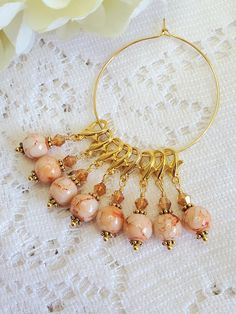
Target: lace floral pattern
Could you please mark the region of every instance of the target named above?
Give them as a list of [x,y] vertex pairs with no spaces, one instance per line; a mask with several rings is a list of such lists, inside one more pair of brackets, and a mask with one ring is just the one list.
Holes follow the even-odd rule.
[[[185,0],[180,3],[168,3],[169,29],[195,42],[210,58],[215,65],[221,82],[222,99],[220,112],[214,126],[198,145],[180,155],[185,162],[181,172],[184,187],[193,197],[194,202],[206,206],[212,213],[214,223],[208,244],[204,245],[185,232],[173,251],[164,250],[159,241],[153,238],[146,242],[138,254],[133,252],[126,238],[122,235],[104,244],[94,224],[88,224],[74,230],[69,227],[69,211],[60,209],[48,210],[46,206],[48,194],[47,187],[30,183],[26,179],[32,168],[32,163],[14,152],[14,148],[27,132],[36,131],[46,135],[80,130],[94,119],[92,112],[91,92],[95,76],[101,65],[113,51],[129,41],[150,34],[157,33],[163,13],[154,0],[146,11],[134,20],[126,34],[114,40],[102,39],[92,35],[83,34],[66,42],[58,41],[50,34],[39,37],[36,45],[28,55],[22,55],[0,74],[0,92],[1,128],[0,153],[1,187],[0,198],[0,301],[2,313],[192,313],[234,313],[236,305],[235,250],[235,212],[235,135],[235,62],[236,44],[235,37],[236,25],[233,1],[208,1],[204,8],[199,2]],[[146,46],[138,46],[137,55],[131,50],[121,57],[108,69],[98,91],[98,106],[102,116],[110,120],[118,135],[137,146],[176,145],[183,144],[203,128],[213,109],[214,88],[207,67],[195,53],[177,42],[163,42],[159,44],[153,42]],[[138,179],[134,176],[128,184],[123,208],[126,216],[132,211],[138,194]],[[156,205],[159,195],[155,187],[150,185],[147,196],[149,200],[148,213],[152,219],[157,215]],[[52,153],[59,157],[70,153],[77,153],[84,145],[80,143],[67,145],[62,149],[54,149]],[[88,191],[103,173],[99,169],[83,189],[84,193]],[[108,187],[108,197],[103,200],[105,205],[112,191],[117,185],[117,180],[111,180]],[[167,191],[175,204],[175,193],[167,181]]]

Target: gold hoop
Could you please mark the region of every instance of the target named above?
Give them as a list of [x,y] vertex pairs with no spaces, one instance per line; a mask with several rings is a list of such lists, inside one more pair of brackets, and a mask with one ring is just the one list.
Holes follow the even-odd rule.
[[[183,161],[179,159],[178,152],[182,151],[194,144],[202,137],[209,128],[214,120],[219,107],[219,85],[217,76],[210,61],[196,46],[184,39],[175,35],[171,35],[168,31],[163,20],[163,27],[160,35],[136,40],[117,51],[104,65],[100,71],[96,80],[93,95],[96,120],[90,124],[83,130],[78,133],[45,137],[37,134],[28,135],[15,150],[24,154],[31,159],[36,159],[35,167],[28,178],[32,181],[50,183],[50,197],[47,205],[49,208],[60,206],[64,207],[69,205],[71,213],[71,227],[78,227],[82,222],[91,221],[96,217],[97,224],[105,241],[115,236],[123,229],[136,252],[144,241],[150,238],[152,234],[152,229],[159,238],[164,238],[162,243],[170,251],[175,243],[175,238],[181,234],[181,219],[174,214],[164,186],[165,177],[169,177],[178,194],[177,203],[184,213],[182,220],[186,228],[196,233],[197,238],[206,241],[211,222],[210,213],[202,207],[194,206],[189,195],[184,192],[180,184],[179,169]],[[119,138],[115,137],[107,121],[99,119],[96,106],[96,93],[100,79],[109,63],[121,52],[130,46],[140,42],[161,37],[166,36],[176,38],[188,44],[200,53],[209,65],[215,79],[217,93],[215,110],[207,127],[190,143],[177,151],[169,147],[161,149],[149,150],[141,150],[124,142]],[[123,193],[129,178],[135,171],[139,174],[139,196],[135,203],[136,210],[125,220],[121,205],[124,199]],[[52,156],[47,155],[49,147],[63,145],[67,140],[80,141],[84,139],[91,141],[89,147],[84,151],[76,155],[68,155],[62,160],[57,160]],[[150,179],[153,179],[161,194],[158,205],[159,215],[156,219],[152,228],[152,220],[146,216],[147,212],[148,201],[145,196]],[[90,172],[104,165],[109,164],[100,182],[94,185],[93,192],[82,194],[76,188],[85,183]],[[106,194],[106,185],[109,177],[116,173],[120,173],[118,187],[113,193],[109,205],[102,208],[98,202],[102,196]],[[79,159],[92,159],[85,169],[74,169],[75,165]],[[86,202],[84,208],[80,207],[81,201]]]
[[158,39],[164,36],[176,39],[188,45],[198,52],[204,59],[208,65],[210,69],[214,79],[216,91],[216,98],[214,110],[208,124],[207,125],[204,130],[199,133],[192,141],[179,149],[175,149],[176,153],[182,152],[190,147],[199,141],[206,133],[211,126],[215,119],[219,109],[220,101],[220,94],[219,81],[215,70],[211,62],[207,56],[195,45],[187,40],[179,36],[170,33],[166,27],[165,17],[163,20],[163,26],[161,32],[161,34],[153,36],[147,37],[142,38],[131,42],[126,45],[115,52],[102,67],[98,74],[94,84],[93,95],[93,108],[96,119],[100,126],[100,119],[97,110],[97,90],[101,79],[106,69],[111,62],[122,52],[128,48],[138,43],[147,41],[152,40]]

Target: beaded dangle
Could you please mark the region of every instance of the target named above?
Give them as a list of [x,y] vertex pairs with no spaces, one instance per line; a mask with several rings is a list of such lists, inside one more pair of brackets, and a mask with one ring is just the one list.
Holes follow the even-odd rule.
[[155,219],[153,224],[154,232],[155,236],[159,238],[163,241],[162,243],[168,250],[172,250],[176,242],[176,238],[180,237],[182,232],[182,226],[180,218],[176,216],[173,212],[171,201],[167,197],[163,187],[163,180],[164,179],[160,178],[156,180],[156,183],[159,188],[161,192],[161,196],[158,203],[157,207],[159,210],[159,214],[156,219]]
[[[70,225],[77,228],[83,223],[95,221],[105,242],[123,231],[136,252],[142,244],[152,236],[152,228],[155,235],[162,240],[162,244],[170,250],[174,247],[176,238],[180,236],[182,227],[196,234],[198,239],[207,240],[208,232],[211,225],[211,218],[209,212],[202,207],[193,205],[189,197],[180,187],[179,168],[183,162],[179,158],[179,153],[194,145],[206,132],[214,120],[219,107],[219,85],[217,76],[209,59],[197,46],[178,36],[171,34],[166,28],[164,19],[161,34],[136,40],[117,51],[102,67],[96,79],[93,94],[94,112],[96,119],[82,131],[75,134],[44,136],[37,134],[29,134],[15,150],[35,161],[34,168],[29,176],[29,180],[49,185],[49,199],[47,204],[49,208],[59,206],[69,208],[71,213]],[[138,43],[163,37],[176,39],[190,46],[204,58],[214,76],[216,91],[216,100],[215,109],[207,126],[194,140],[178,150],[171,148],[160,148],[153,150],[142,150],[126,143],[114,135],[107,121],[99,118],[97,110],[96,97],[98,85],[107,67],[117,55],[129,47]],[[54,146],[60,147],[67,141],[77,142],[85,139],[91,142],[86,150],[76,155],[70,155],[58,160],[48,152]],[[123,204],[125,196],[125,188],[130,176],[135,173],[139,176],[140,188],[140,194],[134,203],[134,211],[125,219],[126,210]],[[147,188],[151,178],[153,178],[161,193],[158,205],[159,214],[153,224],[147,214],[148,210],[148,201],[145,196]],[[163,185],[164,177],[169,177],[174,185],[178,193],[177,202],[183,212],[182,218],[177,217],[174,213],[173,207],[164,190]],[[88,191],[84,194],[80,193],[79,189],[89,178],[89,174],[101,166],[108,166],[101,182],[96,183],[92,191]],[[109,176],[113,176],[116,172],[120,173],[119,187],[113,193],[110,198],[110,202],[104,207],[100,207],[100,198],[106,194],[106,181]],[[86,160],[92,160],[87,168],[76,168],[81,159]]]

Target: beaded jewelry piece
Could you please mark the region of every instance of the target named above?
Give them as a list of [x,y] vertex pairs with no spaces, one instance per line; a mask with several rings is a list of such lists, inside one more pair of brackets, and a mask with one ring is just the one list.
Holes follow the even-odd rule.
[[[94,111],[96,120],[79,133],[66,135],[57,135],[53,137],[46,137],[36,134],[28,135],[15,150],[22,153],[29,158],[35,160],[35,167],[28,179],[50,185],[48,207],[59,206],[66,206],[70,207],[72,227],[77,227],[82,223],[88,222],[96,219],[96,223],[105,241],[115,236],[123,229],[135,251],[147,240],[151,237],[153,228],[155,234],[169,250],[173,248],[177,237],[181,235],[182,227],[196,234],[198,239],[207,240],[208,231],[211,225],[211,216],[207,209],[192,204],[190,196],[183,191],[180,185],[179,168],[183,161],[179,160],[178,154],[187,149],[200,140],[210,127],[216,116],[219,106],[220,95],[218,77],[208,57],[196,46],[185,39],[171,33],[167,30],[164,18],[161,34],[155,36],[147,37],[131,42],[113,54],[109,60],[102,67],[96,79],[93,94]],[[216,89],[216,101],[214,110],[207,126],[194,140],[178,150],[171,148],[162,148],[154,150],[141,150],[126,143],[114,135],[107,121],[99,118],[97,110],[96,97],[98,85],[108,65],[123,51],[129,47],[138,43],[158,39],[164,36],[175,39],[190,46],[201,55],[208,65],[213,76]],[[125,219],[121,205],[124,199],[124,189],[131,174],[136,171],[140,178],[140,195],[135,202],[135,209],[131,215]],[[69,155],[60,161],[51,156],[47,155],[49,149],[53,146],[61,146],[67,141],[80,141],[87,138],[92,142],[86,151],[76,156]],[[147,216],[147,210],[148,202],[145,195],[149,180],[152,176],[161,192],[161,196],[158,205],[159,215],[155,220],[152,229],[152,221]],[[78,193],[78,187],[84,184],[87,180],[90,172],[105,164],[109,164],[101,182],[95,185],[93,191],[82,194]],[[183,216],[181,220],[173,212],[170,201],[167,197],[163,187],[164,176],[169,176],[178,193],[177,202],[183,211]],[[102,196],[106,194],[106,182],[108,177],[118,171],[120,172],[119,188],[113,192],[110,202],[107,206],[100,208],[99,201]],[[87,169],[73,169],[77,162],[82,158],[88,159],[93,158],[92,162]]]

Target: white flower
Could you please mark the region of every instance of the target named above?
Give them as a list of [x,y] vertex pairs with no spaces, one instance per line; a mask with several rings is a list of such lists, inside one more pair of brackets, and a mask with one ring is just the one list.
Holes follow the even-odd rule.
[[60,28],[59,32],[65,36],[79,32],[81,28],[85,30],[99,33],[108,36],[113,36],[123,32],[130,20],[134,16],[148,4],[150,0],[17,0],[8,1],[6,0],[0,0],[0,69],[2,69],[11,59],[14,54],[14,50],[18,54],[28,52],[32,47],[34,40],[35,32],[44,32],[54,30]]
[[28,29],[27,25],[25,25],[23,17],[23,13],[21,12],[24,8],[24,1],[13,1],[9,2],[0,0],[0,69],[4,68],[10,61],[13,57],[15,53],[19,53],[26,52],[32,47],[33,41],[33,35],[32,31]]
[[104,0],[102,4],[96,11],[91,14],[84,20],[78,21],[82,26],[82,28],[88,31],[99,33],[106,36],[113,36],[117,35],[121,33],[125,30],[129,23],[131,18],[137,15],[142,10],[147,6],[150,1],[146,0],[141,1],[139,0]]
[[100,33],[107,36],[111,36],[116,35],[122,32],[128,24],[131,16],[135,14],[149,2],[149,0],[33,0],[26,0],[25,17],[28,25],[34,30],[38,32],[43,32],[53,30],[66,25],[67,32],[78,30],[82,28],[89,31]]

